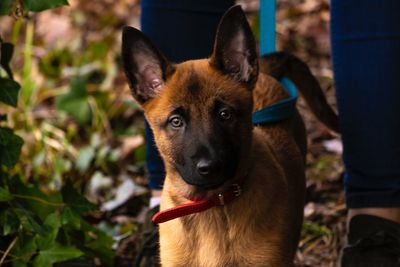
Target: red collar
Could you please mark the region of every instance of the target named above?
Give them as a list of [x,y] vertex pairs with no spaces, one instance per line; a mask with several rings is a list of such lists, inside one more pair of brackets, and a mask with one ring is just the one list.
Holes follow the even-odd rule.
[[152,221],[156,223],[162,223],[174,219],[195,213],[201,212],[211,208],[215,206],[222,206],[227,204],[231,202],[236,198],[240,196],[242,192],[241,186],[237,183],[231,185],[227,191],[217,194],[208,199],[200,200],[194,200],[187,198],[193,202],[182,204],[177,206],[157,213],[152,217]]

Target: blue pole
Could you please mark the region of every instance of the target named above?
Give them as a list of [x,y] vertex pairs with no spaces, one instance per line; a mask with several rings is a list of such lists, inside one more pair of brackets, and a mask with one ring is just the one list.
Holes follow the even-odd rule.
[[260,0],[260,52],[261,56],[266,54],[271,53],[276,51],[276,29],[275,31],[276,25],[276,0]]

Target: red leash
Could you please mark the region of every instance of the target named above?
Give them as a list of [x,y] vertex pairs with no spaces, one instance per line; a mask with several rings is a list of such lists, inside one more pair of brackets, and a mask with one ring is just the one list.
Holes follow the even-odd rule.
[[213,196],[209,199],[203,200],[192,200],[192,202],[183,204],[157,213],[152,217],[152,221],[156,223],[162,223],[174,219],[195,213],[201,212],[213,207],[218,206],[222,206],[229,203],[241,195],[241,186],[236,183],[231,185],[230,189],[222,193],[217,194]]

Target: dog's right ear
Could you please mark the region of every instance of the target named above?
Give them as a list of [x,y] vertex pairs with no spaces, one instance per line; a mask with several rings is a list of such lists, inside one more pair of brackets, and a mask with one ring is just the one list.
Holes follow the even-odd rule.
[[249,24],[241,7],[238,4],[237,6],[231,7],[223,16],[219,24],[215,40],[213,53],[210,59],[211,66],[212,65],[223,73],[229,75],[237,81],[247,85],[248,88],[253,88],[258,76],[258,58],[256,50],[256,43]]
[[173,71],[173,67],[169,64],[167,60],[143,33],[136,29],[128,26],[123,27],[122,42],[122,58],[124,70],[129,82],[134,98],[141,104],[155,97],[160,92],[163,90],[167,76]]

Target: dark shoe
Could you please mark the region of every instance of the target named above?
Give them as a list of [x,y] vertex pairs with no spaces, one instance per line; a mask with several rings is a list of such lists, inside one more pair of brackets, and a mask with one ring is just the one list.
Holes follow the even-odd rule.
[[349,225],[348,244],[343,250],[342,254],[341,265],[343,267],[400,267],[400,224],[395,222],[378,217],[369,215],[357,215],[352,218]]

